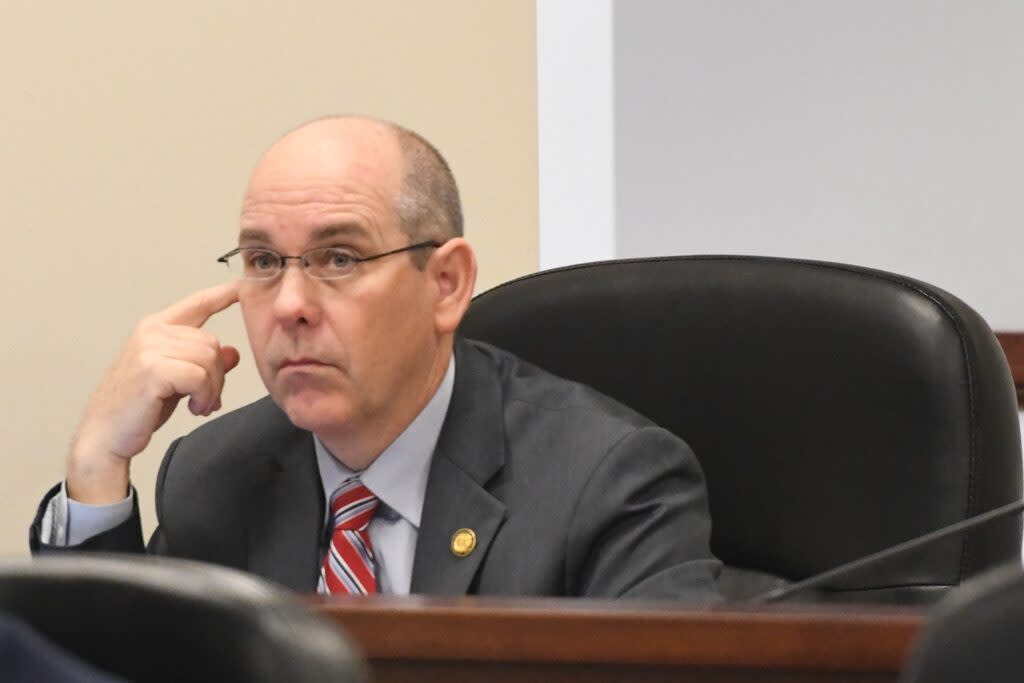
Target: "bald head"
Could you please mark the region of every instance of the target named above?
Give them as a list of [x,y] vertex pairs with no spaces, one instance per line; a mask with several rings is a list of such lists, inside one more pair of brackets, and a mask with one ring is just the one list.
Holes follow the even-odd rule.
[[[394,123],[359,116],[330,116],[311,121],[289,132],[270,147],[261,158],[251,176],[248,193],[270,186],[287,187],[296,172],[328,182],[333,178],[343,177],[355,170],[368,181],[368,185],[394,207],[401,228],[413,243],[431,240],[442,241],[463,235],[463,218],[457,186],[449,166],[437,149],[416,133]],[[417,253],[412,255],[418,263],[426,254]]]

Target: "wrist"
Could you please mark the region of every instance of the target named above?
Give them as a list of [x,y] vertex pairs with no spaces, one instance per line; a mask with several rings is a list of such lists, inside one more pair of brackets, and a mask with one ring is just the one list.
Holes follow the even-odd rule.
[[115,503],[121,501],[128,495],[130,475],[130,461],[115,454],[106,452],[102,449],[90,448],[87,444],[76,442],[69,454],[66,475],[66,484],[68,497],[83,504],[100,505]]

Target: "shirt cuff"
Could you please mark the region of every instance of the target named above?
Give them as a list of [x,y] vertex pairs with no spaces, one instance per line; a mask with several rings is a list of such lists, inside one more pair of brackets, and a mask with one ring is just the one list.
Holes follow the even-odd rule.
[[127,497],[123,500],[112,504],[102,505],[91,505],[72,500],[67,496],[66,483],[62,483],[60,491],[49,501],[41,525],[40,541],[45,544],[59,546],[77,546],[92,537],[116,527],[129,519],[132,515],[134,491],[130,489]]

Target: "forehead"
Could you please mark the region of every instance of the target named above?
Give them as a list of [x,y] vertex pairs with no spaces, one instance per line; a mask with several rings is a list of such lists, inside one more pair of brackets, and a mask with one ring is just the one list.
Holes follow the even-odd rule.
[[289,134],[273,145],[263,156],[254,169],[245,193],[241,215],[241,229],[259,229],[280,237],[301,236],[329,225],[345,225],[360,226],[384,239],[389,228],[397,229],[395,203],[401,189],[403,162],[398,142],[392,131],[374,122],[331,121],[311,124]]

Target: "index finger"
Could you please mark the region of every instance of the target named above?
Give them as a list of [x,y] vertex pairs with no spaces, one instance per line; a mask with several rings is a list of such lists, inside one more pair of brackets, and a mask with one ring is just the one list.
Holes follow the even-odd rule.
[[233,280],[219,285],[198,291],[175,303],[158,313],[156,317],[164,322],[171,324],[185,325],[198,328],[202,326],[213,315],[227,308],[238,301],[239,289],[239,280]]

